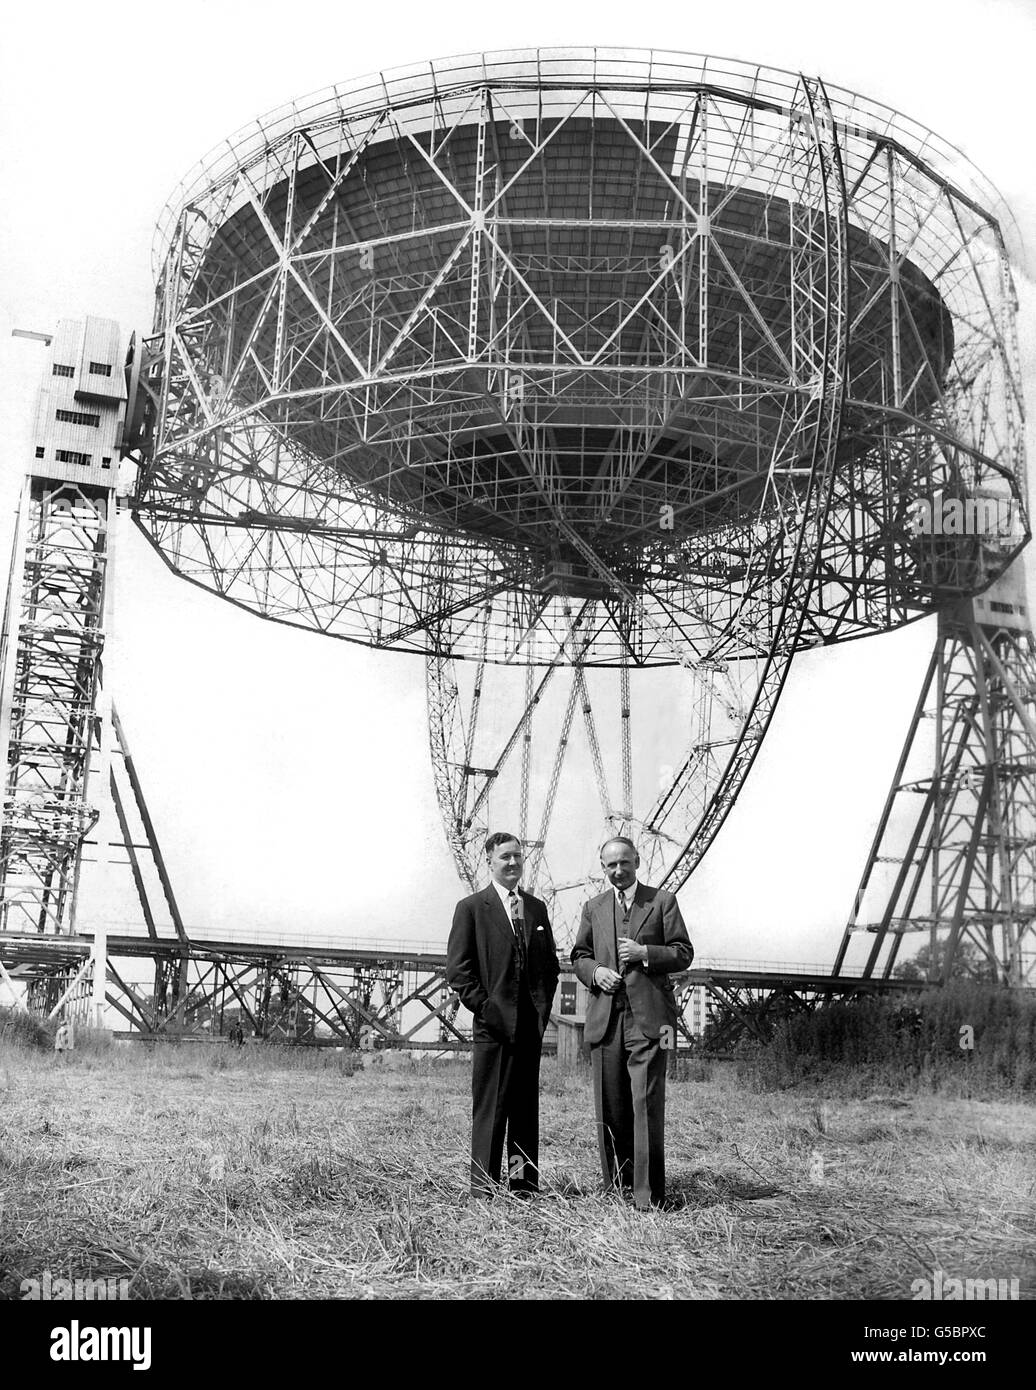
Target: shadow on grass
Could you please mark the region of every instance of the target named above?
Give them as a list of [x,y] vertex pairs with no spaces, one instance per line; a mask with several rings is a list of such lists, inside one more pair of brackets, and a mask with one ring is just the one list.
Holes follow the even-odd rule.
[[763,1200],[781,1195],[781,1189],[773,1185],[702,1168],[669,1176],[667,1184],[667,1207],[671,1209],[686,1208],[703,1209],[733,1201],[741,1202]]

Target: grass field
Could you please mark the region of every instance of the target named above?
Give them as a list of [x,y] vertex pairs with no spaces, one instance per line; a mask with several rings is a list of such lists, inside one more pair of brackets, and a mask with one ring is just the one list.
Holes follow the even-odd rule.
[[667,1162],[673,1210],[643,1216],[600,1192],[587,1071],[560,1075],[551,1059],[543,1063],[541,1134],[545,1195],[535,1202],[466,1200],[470,1064],[386,1060],[352,1074],[347,1054],[126,1045],[68,1058],[11,1047],[0,1048],[0,1296],[17,1299],[24,1278],[127,1277],[135,1298],[534,1298],[905,1299],[917,1277],[1018,1279],[1022,1299],[1036,1294],[1036,1106],[916,1094],[821,1099],[801,1091],[765,1094],[744,1089],[729,1066],[712,1065],[705,1080],[668,1083]]

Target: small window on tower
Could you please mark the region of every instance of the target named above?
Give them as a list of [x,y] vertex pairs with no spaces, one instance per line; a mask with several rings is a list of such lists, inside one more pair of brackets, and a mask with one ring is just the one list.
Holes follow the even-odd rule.
[[61,462],[87,466],[91,463],[91,456],[82,452],[62,449],[58,449],[55,454],[56,460]]
[[89,373],[92,375],[98,375],[110,377],[112,370],[111,364],[94,361],[89,362]]
[[56,414],[56,419],[61,422],[94,427],[99,427],[101,417],[97,414],[63,409],[57,409]]
[[110,468],[111,464],[111,458],[109,455],[108,457],[102,456],[101,464],[102,468]]
[[42,446],[36,446],[35,451],[35,456],[37,459],[41,459],[45,457],[45,448]]
[[66,377],[70,378],[74,376],[74,366],[56,363],[52,367],[52,374],[57,377]]

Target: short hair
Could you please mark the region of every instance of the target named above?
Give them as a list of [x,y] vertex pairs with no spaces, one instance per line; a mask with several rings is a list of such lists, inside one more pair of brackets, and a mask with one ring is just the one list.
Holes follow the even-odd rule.
[[484,851],[487,858],[489,858],[497,847],[503,843],[514,842],[521,848],[522,842],[518,836],[507,832],[498,831],[489,835],[485,842]]
[[639,858],[639,851],[635,843],[629,837],[622,835],[615,835],[607,838],[602,844],[599,851],[599,856],[603,861],[603,851],[610,843],[617,843],[624,844],[632,850],[635,856]]

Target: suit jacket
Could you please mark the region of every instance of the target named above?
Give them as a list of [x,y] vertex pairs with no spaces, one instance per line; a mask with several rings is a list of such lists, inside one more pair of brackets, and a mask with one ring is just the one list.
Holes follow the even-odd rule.
[[[513,1042],[517,1031],[519,978],[511,921],[496,889],[491,885],[457,903],[447,950],[447,981],[474,1016],[499,1041]],[[545,903],[519,889],[524,911],[528,987],[538,1018],[541,1038],[548,1022],[560,969]]]
[[[678,1012],[669,974],[687,969],[693,958],[693,950],[675,896],[668,891],[639,884],[627,923],[618,922],[619,934],[627,935],[648,948],[647,963],[628,966],[624,978],[627,995],[635,1020],[646,1037],[658,1039],[663,1025],[676,1026]],[[577,975],[590,992],[584,1031],[585,1040],[590,1046],[601,1041],[609,1025],[614,998],[597,987],[592,980],[597,966],[619,969],[616,953],[615,892],[611,889],[585,903],[571,958]]]

